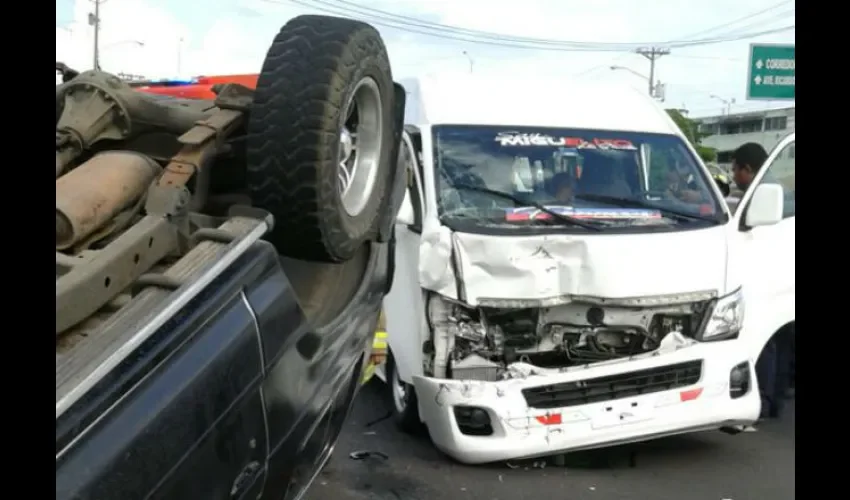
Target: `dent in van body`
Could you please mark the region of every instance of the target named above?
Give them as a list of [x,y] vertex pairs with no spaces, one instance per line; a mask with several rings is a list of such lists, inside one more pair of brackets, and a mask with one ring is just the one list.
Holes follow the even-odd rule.
[[445,226],[425,224],[420,247],[420,283],[423,288],[473,306],[504,307],[506,303],[522,301],[540,306],[569,303],[575,295],[616,299],[631,297],[654,297],[709,291],[723,294],[726,277],[726,232],[723,226],[664,234],[662,243],[656,234],[584,235],[495,236],[453,232]]

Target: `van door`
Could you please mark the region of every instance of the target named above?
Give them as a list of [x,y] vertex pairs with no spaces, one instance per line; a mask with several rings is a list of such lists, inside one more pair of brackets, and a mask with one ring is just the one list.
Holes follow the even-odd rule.
[[412,225],[396,222],[396,269],[392,288],[384,300],[389,347],[392,353],[401,381],[412,384],[412,376],[422,372],[420,357],[422,347],[418,341],[418,331],[424,306],[419,280],[419,251],[423,221],[425,213],[422,167],[412,140],[408,132],[404,132],[401,155],[406,166],[407,178],[407,187],[405,203],[411,202],[414,216]]
[[[736,272],[740,273],[746,302],[745,330],[754,334],[746,336],[750,339],[753,358],[757,357],[768,340],[781,327],[795,319],[795,217],[796,213],[795,164],[795,134],[790,134],[771,153],[756,179],[742,198],[734,220],[737,229],[730,251],[734,254],[729,256],[730,263],[734,262]],[[784,203],[783,218],[777,225],[747,228],[742,224],[753,192],[760,184],[781,184],[784,192]]]

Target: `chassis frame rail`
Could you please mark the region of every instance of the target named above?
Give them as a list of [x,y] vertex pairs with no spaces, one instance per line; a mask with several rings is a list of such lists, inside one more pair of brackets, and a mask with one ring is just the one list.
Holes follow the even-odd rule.
[[81,334],[84,338],[62,353],[57,352],[56,367],[56,418],[58,419],[90,390],[135,351],[175,314],[189,302],[272,228],[274,219],[265,212],[258,216],[256,209],[247,209],[243,216],[238,209],[217,229],[200,231],[196,238],[200,242],[161,275],[142,275],[136,285],[147,287],[91,333]]

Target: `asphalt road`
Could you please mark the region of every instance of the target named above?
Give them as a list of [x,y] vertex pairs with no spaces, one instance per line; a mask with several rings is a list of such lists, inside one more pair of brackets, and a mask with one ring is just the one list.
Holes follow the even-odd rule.
[[[565,466],[547,462],[466,466],[455,463],[435,450],[427,439],[408,436],[398,431],[388,416],[388,404],[382,396],[383,384],[375,379],[361,393],[330,463],[317,479],[307,496],[311,500],[545,500],[551,498],[577,500],[787,500],[795,499],[795,437],[793,400],[782,421],[763,423],[758,431],[731,436],[718,432],[668,438],[648,443],[570,455]],[[350,453],[364,450],[383,453],[387,458],[374,456],[359,460],[350,459]]]

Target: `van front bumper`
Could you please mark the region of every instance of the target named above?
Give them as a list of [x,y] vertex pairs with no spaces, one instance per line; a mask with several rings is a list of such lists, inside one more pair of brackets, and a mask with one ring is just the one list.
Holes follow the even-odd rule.
[[[747,359],[737,340],[690,345],[667,354],[574,368],[562,372],[547,370],[545,375],[531,375],[495,382],[437,379],[420,376],[414,378],[420,414],[436,447],[460,462],[473,464],[550,455],[571,451],[642,441],[672,435],[754,423],[758,418],[761,404],[752,360]],[[472,411],[478,429],[472,433],[467,425]],[[746,379],[745,388],[741,384],[742,377]],[[459,425],[459,414],[465,424]]]

